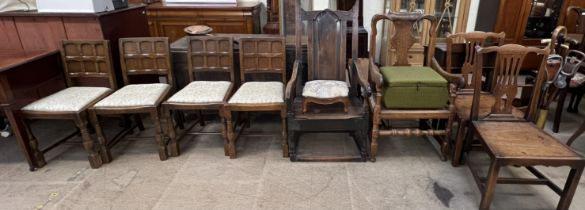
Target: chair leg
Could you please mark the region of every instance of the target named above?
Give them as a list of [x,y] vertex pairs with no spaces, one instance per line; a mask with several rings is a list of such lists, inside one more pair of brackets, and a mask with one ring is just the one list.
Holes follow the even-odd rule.
[[499,164],[497,160],[492,160],[489,170],[488,175],[486,178],[485,188],[483,192],[482,193],[482,197],[479,209],[484,210],[488,210],[490,207],[497,182],[499,172],[500,168]]
[[583,122],[577,131],[571,136],[567,142],[567,145],[570,146],[571,146],[571,145],[579,136],[585,132],[585,122]]
[[231,159],[235,159],[237,155],[236,151],[235,138],[234,129],[234,125],[232,122],[232,115],[231,110],[225,110],[224,115],[226,119],[227,137],[227,147],[230,158]]
[[289,157],[289,146],[287,138],[288,137],[287,132],[287,112],[285,108],[284,108],[282,109],[281,110],[281,117],[282,135],[282,140],[281,140],[283,155],[285,158]]
[[88,123],[87,112],[82,112],[80,115],[76,116],[74,120],[76,125],[79,129],[82,137],[82,140],[84,148],[88,154],[88,158],[91,168],[97,168],[102,167],[103,163],[98,151],[96,149],[94,142],[91,138],[87,127]]
[[555,117],[554,119],[552,131],[555,133],[558,133],[561,119],[562,112],[564,107],[564,102],[566,98],[567,92],[566,88],[565,90],[560,91],[559,97],[557,103],[557,107],[555,111]]
[[105,137],[103,133],[103,130],[99,122],[97,114],[94,109],[90,109],[89,112],[89,116],[91,124],[93,125],[100,148],[100,155],[103,163],[110,163],[112,159],[112,156],[110,151],[107,145],[107,142]]
[[185,129],[184,124],[185,119],[184,117],[184,113],[181,111],[176,111],[175,114],[175,120],[176,118],[178,128],[182,130]]
[[570,172],[566,182],[557,207],[557,210],[560,210],[569,209],[571,203],[577,187],[579,185],[579,181],[583,171],[583,167],[579,167],[581,168],[573,168]]
[[46,165],[46,161],[43,154],[40,150],[38,141],[32,132],[32,129],[30,128],[30,124],[28,120],[23,120],[23,124],[25,127],[27,137],[28,135],[29,143],[28,141],[33,157],[35,158],[33,158],[36,163],[37,167],[40,168]]
[[172,116],[172,111],[165,107],[163,107],[163,117],[165,118],[167,131],[169,138],[169,144],[167,145],[167,149],[169,153],[169,156],[174,157],[176,157],[180,155],[180,150],[179,145],[177,141],[176,134],[176,130],[175,132]]
[[228,148],[229,143],[227,133],[227,124],[224,115],[224,110],[220,108],[219,113],[220,119],[222,126],[221,134],[224,140],[224,154],[225,156],[229,156],[229,146]]
[[378,149],[378,145],[379,129],[379,120],[376,119],[378,117],[374,116],[375,119],[373,121],[372,130],[372,139],[370,151],[371,152],[370,161],[375,162]]
[[455,145],[453,153],[452,162],[452,166],[459,166],[461,163],[461,158],[463,150],[463,146],[465,138],[465,132],[467,121],[459,118],[458,122],[457,135],[456,133]]
[[201,127],[205,126],[205,116],[203,115],[203,111],[199,111],[199,116],[200,120],[199,122],[200,126],[203,126]]
[[151,117],[153,121],[155,129],[155,138],[159,146],[159,157],[161,161],[167,160],[168,157],[167,152],[167,148],[165,143],[164,136],[162,132],[161,125],[160,117],[158,108],[154,109],[156,110],[151,111]]
[[144,131],[145,129],[144,125],[143,124],[142,118],[141,118],[140,114],[136,114],[135,113],[134,118],[137,124],[138,128],[140,131]]

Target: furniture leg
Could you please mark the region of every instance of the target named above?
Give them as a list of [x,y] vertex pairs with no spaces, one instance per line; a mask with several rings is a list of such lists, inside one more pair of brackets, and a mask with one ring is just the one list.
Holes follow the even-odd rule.
[[185,119],[184,117],[184,113],[181,111],[176,111],[175,114],[175,120],[176,118],[178,128],[182,130],[185,129],[184,124]]
[[558,133],[559,131],[560,122],[562,113],[564,106],[564,102],[566,98],[567,92],[567,90],[565,89],[560,92],[558,101],[557,102],[557,107],[555,111],[555,117],[554,119],[552,131],[555,133]]
[[229,146],[228,148],[229,143],[227,133],[227,125],[226,121],[224,117],[224,110],[222,109],[219,110],[219,115],[222,126],[221,134],[224,140],[224,154],[225,156],[229,156]]
[[28,136],[24,134],[26,134],[26,130],[22,120],[21,121],[13,111],[9,109],[5,109],[4,112],[7,119],[12,128],[17,141],[26,159],[29,166],[29,171],[33,171],[37,168],[43,167],[36,165],[36,161],[33,156],[31,152],[30,145],[28,145]]
[[579,136],[585,132],[585,123],[584,121],[576,132],[575,130],[575,133],[571,136],[567,142],[567,145],[570,146],[571,146],[571,145]]
[[296,153],[297,145],[297,135],[295,131],[292,131],[288,132],[288,140],[290,141],[289,144],[289,156],[291,161],[296,161],[296,157],[297,157]]
[[36,138],[33,134],[29,124],[26,119],[25,119],[23,123],[25,127],[26,133],[29,139],[28,143],[30,147],[32,154],[37,166],[40,167],[46,165],[46,161],[45,161],[43,153],[40,151],[39,146],[38,140]]
[[287,123],[286,119],[287,115],[286,109],[282,109],[281,112],[281,117],[282,135],[282,140],[281,140],[283,155],[285,158],[289,157],[289,146],[287,138]]
[[164,136],[162,132],[159,111],[156,107],[150,114],[152,119],[155,126],[155,138],[159,146],[159,157],[161,161],[167,160],[168,156],[167,155],[167,148],[164,140]]
[[80,130],[81,135],[84,148],[88,154],[88,158],[91,168],[98,168],[102,166],[103,164],[102,160],[99,154],[96,150],[96,148],[94,142],[91,138],[87,127],[88,123],[87,112],[84,112],[76,116],[74,120],[76,125]]
[[166,108],[163,108],[164,119],[165,118],[166,119],[167,131],[169,138],[169,143],[167,147],[168,153],[169,151],[169,156],[174,157],[176,157],[180,155],[180,149],[177,140],[176,136],[176,132],[174,128],[174,125],[172,117],[172,111]]
[[129,115],[125,114],[124,114],[122,118],[122,127],[123,125],[124,129],[128,129],[129,130],[128,134],[134,134],[134,129],[132,129],[132,122]]
[[572,168],[567,179],[567,180],[557,207],[557,210],[561,210],[568,209],[571,203],[577,187],[579,185],[579,181],[583,171],[583,167],[582,166],[578,168]]
[[372,135],[371,149],[371,154],[370,160],[373,162],[375,162],[378,149],[378,145],[379,129],[379,123],[381,123],[377,119],[376,115],[372,116],[374,117],[372,128]]
[[92,109],[89,110],[89,115],[91,123],[94,127],[95,132],[96,130],[96,135],[98,142],[100,145],[100,152],[101,158],[103,163],[110,163],[112,159],[112,156],[110,151],[107,145],[107,142],[105,137],[103,133],[103,130],[98,119],[97,113]]
[[141,118],[140,114],[136,114],[135,113],[134,118],[137,124],[140,131],[144,131],[145,129],[144,125],[143,124],[142,118]]
[[455,145],[453,153],[452,161],[452,166],[459,166],[461,163],[461,158],[463,150],[463,145],[465,138],[465,132],[467,121],[462,120],[464,119],[459,119],[458,124],[457,132],[455,141]]
[[497,160],[492,160],[487,177],[486,178],[485,188],[484,188],[482,193],[482,197],[479,209],[484,210],[488,210],[490,207],[497,182],[499,172],[500,168],[499,164]]
[[[583,93],[581,92],[577,92],[572,94],[574,95],[572,96],[576,96],[576,98],[570,105],[571,110],[568,112],[574,113],[578,113],[578,110],[581,99],[582,101]],[[577,90],[580,91],[584,91],[582,90]]]
[[235,126],[232,122],[232,115],[231,110],[225,110],[224,114],[226,119],[227,135],[227,141],[228,145],[227,146],[229,153],[230,159],[235,159],[237,155],[236,152],[235,137],[234,130],[234,126]]

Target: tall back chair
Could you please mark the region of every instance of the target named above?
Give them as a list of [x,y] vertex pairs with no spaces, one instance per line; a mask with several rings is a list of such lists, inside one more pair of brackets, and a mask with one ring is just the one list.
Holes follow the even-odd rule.
[[[57,144],[54,144],[43,150],[39,149],[38,141],[33,134],[27,119],[65,119],[74,121],[81,134],[84,148],[88,153],[88,159],[92,168],[99,168],[102,164],[102,160],[88,132],[88,118],[87,109],[116,89],[116,83],[113,71],[109,42],[107,40],[91,41],[80,40],[78,41],[70,41],[66,40],[61,42],[60,48],[63,65],[68,88],[65,89],[29,104],[22,108],[22,115],[29,139],[29,143],[37,162],[35,167],[41,167],[46,164],[43,154],[53,148]],[[64,141],[56,141],[59,143]]]
[[[160,116],[160,105],[168,96],[174,86],[170,58],[168,38],[156,37],[146,37],[142,38],[123,38],[119,39],[120,55],[120,60],[124,82],[125,86],[94,105],[90,110],[90,116],[96,132],[101,151],[102,159],[105,163],[109,163],[112,157],[109,149],[118,139],[107,141],[105,137],[98,119],[98,115],[127,114],[134,114],[137,123],[140,130],[144,130],[141,119],[139,114],[144,113],[150,114],[154,125],[156,142],[158,143],[159,157],[162,161],[167,159],[167,144],[162,131]],[[163,77],[165,83],[139,84],[130,84],[135,76],[152,76],[159,80]]]
[[[371,81],[376,87],[370,99],[370,103],[373,117],[371,151],[371,160],[375,161],[378,148],[378,139],[379,135],[394,136],[435,136],[441,146],[441,159],[445,161],[449,145],[450,127],[445,128],[431,125],[428,121],[447,120],[447,125],[451,125],[455,109],[453,105],[456,89],[465,85],[462,77],[446,72],[441,68],[434,57],[436,34],[434,30],[437,24],[436,16],[414,13],[395,13],[391,12],[387,14],[378,14],[373,17],[371,23],[372,28],[370,42],[370,63],[369,68]],[[388,39],[391,47],[395,52],[395,58],[390,66],[378,67],[373,60],[376,54],[376,37],[378,33],[377,23],[384,20],[391,21],[394,31]],[[420,38],[424,32],[429,34],[428,48],[424,67],[413,67],[409,60],[409,49],[417,43],[421,46],[425,45]],[[398,121],[409,120],[418,120],[422,122],[418,127],[402,128],[391,128],[383,130],[380,126],[384,120]],[[427,20],[431,26],[427,31],[418,30],[419,26]]]
[[[178,156],[180,152],[175,130],[171,116],[173,111],[199,111],[199,121],[202,126],[204,125],[204,118],[201,110],[218,110],[222,125],[222,133],[224,140],[224,151],[225,155],[229,155],[227,145],[225,122],[223,116],[223,106],[231,94],[234,83],[233,50],[233,41],[231,37],[209,36],[193,36],[189,38],[189,44],[187,58],[188,64],[187,68],[190,82],[187,86],[172,96],[167,101],[163,103],[163,112],[167,120],[167,129],[170,139],[168,149],[171,156]],[[178,112],[177,122],[181,128],[183,113]],[[209,78],[213,77],[214,81],[199,79],[202,78]]]
[[[480,209],[489,209],[497,183],[516,184],[535,184],[548,186],[554,191],[561,196],[557,209],[568,209],[585,165],[585,160],[579,155],[561,142],[533,124],[540,99],[540,93],[545,75],[545,68],[548,49],[542,49],[511,44],[498,47],[491,47],[480,49],[478,53],[479,63],[481,67],[482,55],[488,53],[497,53],[496,63],[493,75],[491,94],[496,100],[486,114],[481,114],[481,91],[479,87],[479,79],[482,74],[483,68],[478,68],[474,79],[476,80],[472,107],[469,137],[477,136],[488,154],[491,161],[487,178],[480,178],[475,168],[475,164],[469,160],[467,162],[482,193]],[[514,114],[512,101],[518,89],[519,72],[525,57],[530,53],[543,55],[538,73],[535,79],[534,88],[530,102],[524,116],[519,118]],[[558,187],[534,167],[539,165],[544,166],[567,166],[571,168],[564,190]],[[537,179],[513,178],[501,178],[497,175],[502,166],[515,166],[526,167]]]
[[[224,117],[226,121],[227,131],[226,147],[230,158],[237,158],[236,141],[238,137],[235,132],[238,123],[232,122],[232,112],[280,111],[282,127],[282,142],[283,156],[288,157],[288,144],[286,138],[286,106],[284,102],[284,85],[286,81],[286,64],[285,43],[283,37],[266,37],[264,38],[242,38],[239,40],[240,66],[240,79],[242,84],[225,105],[224,110]],[[280,78],[276,81],[259,81],[257,77],[252,81],[248,78],[257,74],[272,75]]]

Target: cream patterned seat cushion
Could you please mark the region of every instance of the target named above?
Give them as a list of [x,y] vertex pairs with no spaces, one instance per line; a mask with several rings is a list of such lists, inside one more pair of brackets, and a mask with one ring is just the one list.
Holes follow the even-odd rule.
[[158,84],[141,84],[129,85],[125,86],[104,99],[97,103],[94,107],[99,108],[114,107],[118,108],[119,107],[147,106],[155,106],[157,100],[161,97],[164,92],[170,88],[170,85],[166,84],[156,83]]
[[110,90],[109,88],[101,87],[70,87],[53,94],[36,101],[22,108],[23,111],[57,112],[78,112],[88,105],[93,101],[98,98],[107,94]]
[[184,88],[172,96],[168,101],[172,103],[215,103],[222,102],[230,86],[231,82],[223,81],[196,81],[190,83]]
[[302,96],[305,97],[309,97],[325,99],[331,98],[342,97],[347,97],[348,95],[349,89],[346,82],[342,81],[330,80],[314,80],[306,83],[303,89]]
[[230,99],[228,103],[231,104],[256,104],[279,103],[284,103],[283,94],[283,90],[284,86],[282,82],[247,82],[242,85]]

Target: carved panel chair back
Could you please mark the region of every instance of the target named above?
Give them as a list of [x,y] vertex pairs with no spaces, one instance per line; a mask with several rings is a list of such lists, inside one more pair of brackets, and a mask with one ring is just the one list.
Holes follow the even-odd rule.
[[166,79],[166,83],[174,87],[173,77],[171,63],[168,37],[143,37],[141,38],[123,38],[119,39],[120,55],[122,73],[125,85],[130,84],[130,77],[136,75],[155,75],[164,76]]
[[247,80],[247,76],[255,74],[267,74],[278,75],[283,83],[286,83],[286,62],[285,43],[283,38],[279,37],[268,38],[240,38],[240,79],[243,84]]
[[235,80],[233,62],[233,40],[231,37],[209,36],[193,36],[189,38],[188,57],[188,64],[189,78],[190,82],[197,80],[196,76],[200,73],[207,73],[220,72],[229,74],[229,81],[234,82]]
[[463,44],[465,49],[464,53],[465,53],[464,59],[461,68],[461,74],[465,82],[465,86],[464,89],[470,89],[475,86],[473,83],[474,81],[472,77],[477,64],[476,47],[485,47],[486,43],[490,42],[493,45],[501,46],[504,42],[505,38],[505,33],[503,32],[499,33],[475,31],[476,32],[461,33],[453,34],[447,37],[446,41],[447,45],[447,50],[446,67],[448,72],[452,73],[453,48],[455,44]]
[[100,84],[98,80],[106,80],[107,86],[112,89],[116,89],[117,87],[113,69],[111,53],[108,40],[97,40],[93,41],[81,40],[64,40],[60,46],[61,56],[67,84],[69,87],[78,85],[79,83]]

